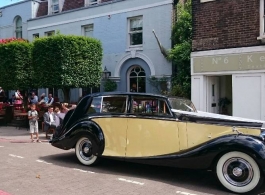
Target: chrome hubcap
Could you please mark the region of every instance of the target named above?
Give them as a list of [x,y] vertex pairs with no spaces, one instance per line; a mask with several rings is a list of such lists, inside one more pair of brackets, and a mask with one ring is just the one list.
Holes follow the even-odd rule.
[[84,150],[84,153],[88,153],[89,151],[89,147],[86,147],[82,150]]
[[224,178],[232,185],[239,187],[245,186],[249,184],[252,180],[254,175],[254,171],[250,163],[244,159],[240,158],[229,158],[224,164],[222,169]]
[[92,144],[90,140],[89,139],[85,139],[81,141],[79,145],[79,153],[82,159],[86,160],[87,161],[91,160],[94,156],[92,152]]
[[243,171],[241,171],[243,170],[238,167],[237,167],[233,169],[233,175],[237,177],[241,176]]

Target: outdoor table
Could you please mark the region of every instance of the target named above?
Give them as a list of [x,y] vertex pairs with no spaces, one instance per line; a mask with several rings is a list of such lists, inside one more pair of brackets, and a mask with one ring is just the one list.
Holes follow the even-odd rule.
[[14,109],[13,105],[8,105],[10,106],[6,106],[6,114],[5,112],[6,118],[6,123],[11,123],[11,122],[13,118],[13,109]]
[[14,118],[16,125],[16,126],[19,130],[20,127],[28,127],[28,113],[24,112],[19,112],[21,113],[14,112]]

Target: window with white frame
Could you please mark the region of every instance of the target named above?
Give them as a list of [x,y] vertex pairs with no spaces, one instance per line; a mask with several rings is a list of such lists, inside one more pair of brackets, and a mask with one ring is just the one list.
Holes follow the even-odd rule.
[[260,0],[260,36],[256,39],[261,40],[265,40],[265,5],[264,0]]
[[15,21],[15,30],[16,38],[22,38],[22,18],[19,16],[18,16]]
[[53,15],[55,13],[59,13],[59,0],[52,0],[51,3],[51,8]]
[[47,31],[49,32],[45,32],[45,36],[53,36],[55,33],[55,31]]
[[214,0],[200,0],[201,3],[212,1],[216,1]]
[[35,33],[37,34],[33,34],[33,39],[39,38],[39,33]]
[[129,18],[129,44],[130,46],[141,45],[143,44],[143,18],[142,16],[138,16],[138,17]]
[[82,26],[83,30],[83,35],[87,37],[93,37],[94,25],[93,24],[89,24],[89,25]]
[[85,0],[85,6],[95,5],[101,3],[101,0]]

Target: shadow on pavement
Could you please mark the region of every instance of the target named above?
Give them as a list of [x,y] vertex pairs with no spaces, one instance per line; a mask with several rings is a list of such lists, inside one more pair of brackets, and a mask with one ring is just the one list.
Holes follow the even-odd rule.
[[[56,164],[54,165],[70,168],[74,168],[104,174],[118,175],[120,177],[133,177],[160,182],[166,183],[170,185],[177,186],[203,193],[218,194],[230,195],[234,194],[226,191],[219,183],[215,176],[215,173],[210,171],[202,170],[178,169],[178,168],[155,166],[151,165],[139,164],[121,161],[108,159],[102,159],[97,165],[93,166],[85,166],[81,165],[77,159],[73,150],[66,153],[46,156],[44,156],[39,159]],[[256,192],[250,195],[256,195],[260,194],[265,191],[265,184]]]

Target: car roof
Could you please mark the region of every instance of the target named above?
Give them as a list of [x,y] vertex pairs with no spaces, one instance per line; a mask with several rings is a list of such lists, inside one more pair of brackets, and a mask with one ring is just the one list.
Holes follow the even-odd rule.
[[164,98],[169,98],[166,96],[158,94],[146,93],[128,92],[119,92],[115,91],[117,92],[105,92],[93,93],[86,96],[93,96],[91,97],[99,96],[114,95],[135,95],[146,96],[150,96]]

